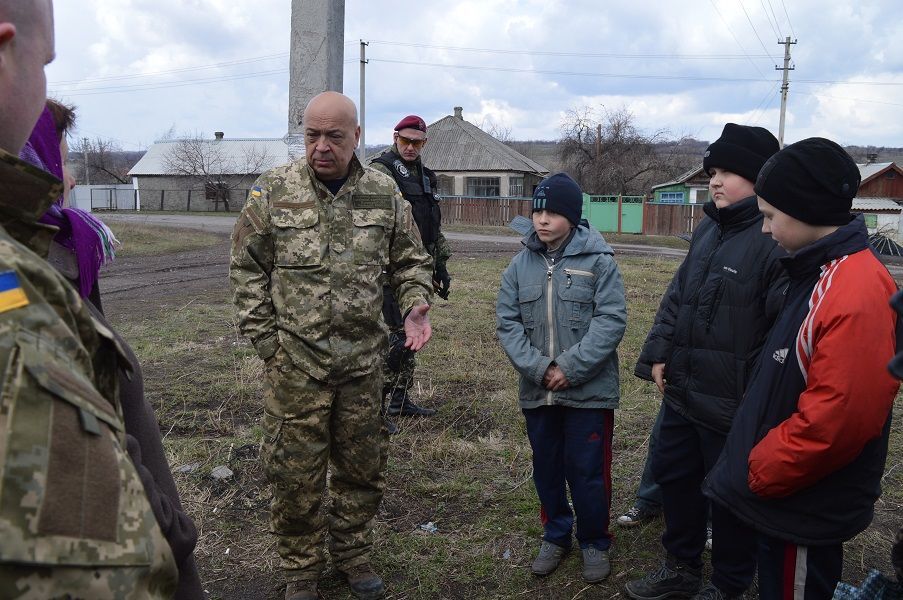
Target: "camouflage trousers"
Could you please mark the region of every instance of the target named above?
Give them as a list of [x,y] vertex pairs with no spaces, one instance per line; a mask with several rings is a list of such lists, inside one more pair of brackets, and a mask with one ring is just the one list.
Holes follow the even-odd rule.
[[[276,536],[282,566],[291,580],[317,579],[326,567],[325,551],[327,530],[329,534],[329,552],[337,568],[343,570],[369,561],[373,534],[373,521],[383,496],[388,436],[382,429],[380,402],[381,377],[378,371],[340,384],[328,384],[313,379],[293,365],[285,352],[280,349],[267,363],[265,391],[264,434],[261,452],[265,473],[273,491],[271,506],[271,530]],[[330,500],[327,515],[323,505],[324,499]],[[329,488],[327,492],[327,465],[330,471]]]
[[[383,362],[383,393],[389,393],[396,389],[410,390],[413,385],[413,379],[416,366],[415,359],[416,353],[404,350],[397,355],[397,360],[390,360],[388,353]],[[393,352],[392,347],[400,338],[400,343],[404,343],[405,336],[403,328],[391,331],[389,335],[389,353]]]

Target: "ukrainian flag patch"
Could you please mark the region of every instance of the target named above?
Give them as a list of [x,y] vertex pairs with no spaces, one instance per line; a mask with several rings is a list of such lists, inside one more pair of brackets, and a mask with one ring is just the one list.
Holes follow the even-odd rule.
[[29,301],[25,293],[21,286],[17,273],[12,270],[0,272],[0,313],[23,307],[28,305]]
[[251,191],[251,196],[255,197],[259,197],[263,194],[262,193],[261,187],[257,186],[254,186]]

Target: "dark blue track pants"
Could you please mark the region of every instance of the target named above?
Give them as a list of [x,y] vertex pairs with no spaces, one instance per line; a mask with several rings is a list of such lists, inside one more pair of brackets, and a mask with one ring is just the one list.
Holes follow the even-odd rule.
[[[545,406],[524,411],[529,439],[533,453],[533,477],[540,503],[545,540],[568,549],[571,545],[571,534],[576,513],[576,537],[581,548],[593,547],[606,551],[611,545],[609,526],[611,494],[611,456],[613,421],[613,409],[576,408],[561,406]],[[566,484],[570,491],[574,509],[573,513],[568,502]]]

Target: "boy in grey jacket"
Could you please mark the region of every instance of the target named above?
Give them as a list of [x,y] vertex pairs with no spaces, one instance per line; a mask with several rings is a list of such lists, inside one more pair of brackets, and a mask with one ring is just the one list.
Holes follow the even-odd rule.
[[528,435],[533,452],[533,477],[540,503],[544,532],[542,544],[531,570],[539,576],[550,574],[570,548],[574,516],[566,496],[569,487],[577,519],[576,536],[583,554],[583,578],[592,583],[602,581],[611,573],[608,552],[612,541],[608,528],[611,493],[611,450],[614,408],[618,407],[619,387],[617,348],[626,327],[626,310],[623,284],[610,247],[586,221],[581,219],[582,193],[577,183],[561,172],[542,181],[533,194],[533,228],[523,240],[525,247],[504,271],[497,303],[497,335],[508,357],[520,374],[520,405],[526,419]]

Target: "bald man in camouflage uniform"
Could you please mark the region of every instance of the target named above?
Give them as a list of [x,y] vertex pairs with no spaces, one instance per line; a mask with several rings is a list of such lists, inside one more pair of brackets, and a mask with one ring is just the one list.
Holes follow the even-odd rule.
[[[380,419],[381,361],[387,337],[381,317],[383,268],[404,312],[409,349],[418,351],[432,335],[427,313],[431,289],[431,268],[408,207],[389,177],[362,166],[354,155],[360,133],[353,101],[340,94],[327,91],[311,100],[304,112],[306,159],[272,170],[259,177],[234,229],[230,273],[239,312],[239,325],[266,364],[263,460],[273,491],[271,524],[288,581],[286,599],[313,600],[317,597],[317,582],[325,567],[324,545],[328,529],[331,556],[358,598],[383,598],[384,584],[370,566],[373,521],[383,494],[387,442]],[[320,512],[329,464],[331,503],[328,518]]]
[[46,260],[50,243],[57,229],[40,223],[39,219],[62,193],[62,181],[16,158],[45,104],[43,66],[53,58],[52,6],[49,0],[0,0],[0,383],[0,598],[89,598],[93,600],[171,598],[176,589],[177,571],[172,553],[156,521],[142,483],[128,455],[118,394],[118,368],[131,369],[109,329],[94,320],[77,292]]
[[[370,164],[373,168],[393,177],[403,196],[410,204],[425,250],[431,255],[433,273],[432,278],[435,292],[444,299],[448,299],[451,280],[446,263],[452,254],[451,248],[441,231],[441,212],[437,190],[437,178],[433,171],[423,166],[420,155],[427,142],[427,128],[423,119],[415,115],[407,115],[395,127],[392,146],[373,159]],[[415,369],[415,355],[403,349],[404,335],[399,307],[388,285],[384,291],[383,316],[389,328],[389,350],[384,366],[384,394],[389,400],[387,414],[393,416],[432,416],[436,410],[417,405],[410,397]],[[396,426],[387,420],[390,433],[398,432]]]

